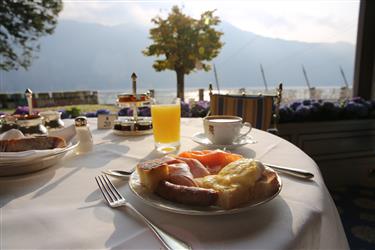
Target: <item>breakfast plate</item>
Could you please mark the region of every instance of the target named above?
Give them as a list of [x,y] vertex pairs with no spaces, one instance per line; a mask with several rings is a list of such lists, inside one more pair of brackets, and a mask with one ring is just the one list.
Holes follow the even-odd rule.
[[203,146],[210,148],[223,148],[230,149],[239,147],[243,146],[247,144],[253,144],[258,142],[252,138],[252,137],[248,135],[243,137],[238,140],[233,142],[232,144],[224,145],[214,144],[206,137],[204,133],[197,133],[192,136],[192,140],[197,143]]
[[129,185],[130,189],[140,200],[146,204],[161,210],[180,214],[193,215],[214,215],[233,214],[241,212],[246,211],[255,207],[266,203],[270,201],[276,197],[280,192],[282,188],[281,178],[277,174],[277,179],[280,185],[278,189],[274,193],[267,197],[261,200],[257,200],[243,205],[239,207],[227,210],[217,206],[196,206],[186,205],[166,200],[153,193],[148,192],[141,184],[137,171],[134,171],[131,175],[129,179]]

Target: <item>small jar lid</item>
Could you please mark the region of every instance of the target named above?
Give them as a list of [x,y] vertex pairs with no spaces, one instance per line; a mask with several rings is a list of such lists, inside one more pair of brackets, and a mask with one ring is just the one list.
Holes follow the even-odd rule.
[[129,120],[125,120],[127,121],[121,121],[121,125],[124,126],[131,126],[136,122]]
[[75,125],[76,127],[87,126],[88,122],[86,117],[84,116],[79,116],[75,118]]
[[148,94],[138,94],[134,95],[132,94],[128,94],[124,93],[117,96],[118,97],[117,101],[120,103],[125,102],[125,103],[127,102],[148,101],[150,98]]
[[138,123],[138,124],[143,126],[147,126],[152,124],[152,121],[150,120],[141,120],[136,122]]

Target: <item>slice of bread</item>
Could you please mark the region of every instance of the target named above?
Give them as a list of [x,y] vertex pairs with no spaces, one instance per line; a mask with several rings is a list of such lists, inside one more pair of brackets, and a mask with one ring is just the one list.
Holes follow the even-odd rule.
[[243,203],[247,202],[249,194],[248,187],[233,183],[228,182],[228,181],[225,177],[217,175],[211,175],[203,178],[197,178],[195,179],[198,184],[198,186],[209,189],[212,189],[218,192],[217,205],[225,209],[230,209],[238,206]]
[[148,191],[153,192],[154,192],[158,185],[160,181],[165,180],[167,179],[169,174],[168,167],[164,160],[160,159],[149,161],[148,161],[141,163],[138,164],[136,169],[138,174],[140,178],[140,181],[143,186],[147,188]]
[[213,189],[218,191],[219,196],[217,201],[217,205],[225,209],[230,209],[241,206],[241,204],[252,202],[266,198],[277,192],[280,184],[274,171],[268,168],[265,168],[260,162],[249,159],[242,159],[228,165],[224,168],[216,175],[211,175],[201,178],[196,178],[195,180],[200,187]]
[[44,150],[58,148],[62,148],[66,147],[66,143],[64,139],[60,137],[52,136],[40,136],[36,137],[29,137],[18,139],[4,140],[0,140],[0,152],[18,152],[32,150]]
[[277,192],[280,187],[280,184],[276,174],[275,171],[267,167],[263,172],[262,177],[262,178],[256,182],[254,186],[250,189],[250,193],[249,200],[254,201],[256,201],[264,199],[271,196]]
[[233,185],[229,187],[225,187],[221,189],[217,189],[215,190],[219,192],[218,202],[217,200],[217,205],[225,209],[231,209],[239,206],[244,203],[248,202],[248,190],[242,186],[238,185]]

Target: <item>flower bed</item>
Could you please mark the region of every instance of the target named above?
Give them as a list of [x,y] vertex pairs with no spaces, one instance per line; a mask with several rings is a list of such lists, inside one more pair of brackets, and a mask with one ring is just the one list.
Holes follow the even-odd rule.
[[[181,117],[202,117],[206,116],[209,110],[210,106],[208,101],[199,101],[190,103],[181,102]],[[118,115],[121,116],[133,116],[133,109],[131,108],[126,107],[118,111]],[[151,116],[151,111],[149,107],[142,107],[138,108],[138,116]],[[96,117],[99,113],[104,114],[110,112],[107,110],[99,110],[95,113],[92,112],[84,114],[88,117]]]
[[[189,103],[181,102],[181,117],[202,117],[206,116],[209,110],[210,106],[208,101],[198,101]],[[100,114],[109,114],[114,112],[107,109],[99,109],[95,111],[86,112],[82,112],[79,107],[72,107],[68,109],[62,109],[58,110],[61,114],[61,118],[64,119],[70,118],[74,118],[78,116],[83,115],[87,117],[96,117]],[[151,111],[149,107],[138,107],[138,116],[151,116]],[[116,113],[120,116],[133,116],[133,109],[129,108],[122,108]],[[27,106],[19,106],[12,114],[28,114],[29,110]],[[6,114],[0,112],[0,115]],[[33,112],[38,113],[38,111],[36,110]]]
[[280,109],[280,123],[304,122],[317,121],[331,121],[340,120],[363,119],[370,119],[375,118],[375,100],[367,101],[359,97],[354,98],[349,100],[333,102],[318,100],[310,100],[296,101],[290,104],[282,105]]

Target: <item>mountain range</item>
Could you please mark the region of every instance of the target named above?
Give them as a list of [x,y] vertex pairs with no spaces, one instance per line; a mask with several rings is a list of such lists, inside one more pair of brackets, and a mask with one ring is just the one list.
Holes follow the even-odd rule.
[[[144,89],[170,89],[175,88],[176,82],[175,72],[171,71],[156,72],[151,66],[156,57],[147,57],[142,54],[142,50],[152,43],[149,38],[149,31],[146,27],[134,24],[125,24],[114,26],[104,26],[99,24],[62,20],[58,24],[53,35],[44,37],[40,40],[41,48],[29,69],[6,72],[2,72],[0,87],[1,92],[15,92],[30,88],[35,91],[92,90],[107,90],[130,89],[131,85],[130,77],[133,71],[138,75],[138,87]],[[259,64],[263,65],[266,79],[269,86],[275,86],[279,82],[283,82],[285,87],[305,86],[305,79],[302,73],[301,64],[305,67],[312,86],[343,86],[343,80],[339,70],[339,65],[343,68],[350,83],[353,76],[355,46],[351,44],[342,42],[332,43],[311,43],[278,39],[260,36],[251,32],[241,30],[224,21],[216,28],[224,33],[222,39],[224,45],[218,57],[210,63],[215,63],[219,83],[221,88],[255,88],[264,86]],[[185,77],[185,86],[190,88],[207,87],[209,82],[215,83],[213,71],[206,72],[198,71]]]

